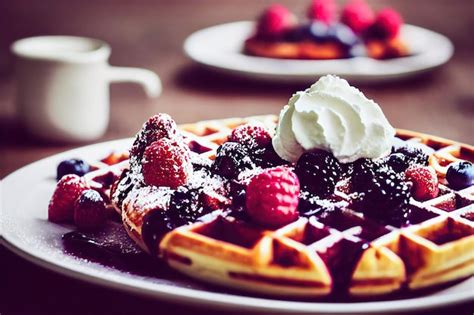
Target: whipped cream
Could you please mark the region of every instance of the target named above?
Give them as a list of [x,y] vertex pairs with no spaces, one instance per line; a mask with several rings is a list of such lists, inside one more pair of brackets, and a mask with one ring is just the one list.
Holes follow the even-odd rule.
[[315,149],[322,149],[331,152],[342,163],[352,162],[360,158],[368,158],[373,159],[381,157],[389,153],[395,133],[394,129],[387,120],[379,106],[373,101],[366,98],[364,94],[356,88],[349,85],[347,81],[336,76],[326,75],[306,90],[295,93],[281,112],[279,121],[273,141],[274,148],[280,157],[291,162],[296,162],[304,152]]

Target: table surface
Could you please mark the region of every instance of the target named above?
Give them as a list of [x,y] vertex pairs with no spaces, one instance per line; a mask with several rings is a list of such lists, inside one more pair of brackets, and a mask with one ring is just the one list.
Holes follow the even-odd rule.
[[[111,87],[111,119],[108,132],[96,142],[132,136],[149,116],[158,112],[166,112],[172,115],[178,123],[192,122],[197,120],[278,112],[293,92],[305,88],[302,84],[286,85],[243,80],[206,71],[188,60],[182,52],[182,44],[187,35],[201,28],[230,21],[253,19],[264,6],[272,2],[247,0],[231,1],[208,0],[204,1],[152,1],[148,0],[128,1],[67,1],[53,0],[35,1],[19,0],[0,2],[0,107],[0,179],[21,166],[42,158],[78,146],[41,142],[26,133],[16,119],[14,102],[13,61],[7,47],[16,39],[38,35],[74,35],[100,38],[112,44],[112,55],[110,61],[112,65],[145,67],[158,73],[163,83],[164,92],[158,99],[147,99],[143,91],[135,85],[116,84]],[[372,1],[375,7],[380,8],[390,4],[399,10],[407,22],[432,29],[448,36],[454,43],[456,51],[451,61],[439,70],[421,77],[401,82],[359,87],[369,97],[378,102],[393,125],[400,128],[412,129],[472,144],[474,110],[473,59],[474,2],[434,0],[405,1]],[[178,314],[202,314],[210,312],[183,305],[177,306],[162,302],[145,299],[75,281],[39,268],[15,256],[2,247],[0,255],[2,262],[2,279],[0,306],[0,314],[76,312],[91,314],[140,312],[152,309],[173,311]],[[472,314],[473,304],[439,311],[439,315],[456,309],[456,314]],[[298,12],[303,12],[308,1],[280,1]]]

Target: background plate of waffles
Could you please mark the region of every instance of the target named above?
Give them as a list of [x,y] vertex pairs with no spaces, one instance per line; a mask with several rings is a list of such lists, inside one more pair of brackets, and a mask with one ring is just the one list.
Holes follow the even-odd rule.
[[356,80],[360,82],[376,82],[394,80],[405,78],[432,70],[446,63],[452,55],[454,50],[452,43],[447,37],[433,31],[417,26],[406,24],[402,25],[399,36],[406,44],[410,53],[407,56],[387,59],[377,59],[361,56],[339,59],[316,60],[304,59],[285,59],[264,57],[246,54],[244,52],[246,40],[250,38],[254,32],[256,24],[250,21],[241,21],[214,26],[200,30],[189,36],[184,43],[184,51],[191,59],[200,64],[217,71],[248,78],[286,82],[312,82],[316,77],[329,73],[339,75],[351,80]]
[[[295,299],[244,293],[203,284],[181,276],[161,265],[153,265],[154,271],[148,274],[146,264],[140,263],[140,258],[132,258],[132,266],[138,264],[139,268],[134,270],[125,265],[114,265],[114,259],[102,259],[85,251],[71,254],[71,249],[66,246],[61,237],[75,228],[71,225],[51,223],[48,219],[47,207],[56,184],[56,167],[63,160],[78,157],[87,161],[99,161],[109,155],[111,151],[126,152],[134,139],[124,139],[92,145],[69,151],[35,162],[11,174],[2,181],[2,241],[8,248],[28,260],[53,271],[85,281],[155,298],[236,310],[247,310],[268,312],[309,313],[315,314],[344,313],[362,314],[416,311],[444,306],[473,300],[472,290],[474,282],[472,277],[455,284],[420,293],[413,296],[381,297],[374,300],[348,301],[340,302],[320,300]],[[187,129],[193,126],[195,131],[209,128],[219,123],[213,122],[194,125],[188,125]],[[224,125],[235,126],[239,120],[224,121]],[[401,132],[406,138],[415,135]],[[122,247],[127,248],[127,242],[123,240]],[[439,146],[442,142],[436,141],[432,145]]]

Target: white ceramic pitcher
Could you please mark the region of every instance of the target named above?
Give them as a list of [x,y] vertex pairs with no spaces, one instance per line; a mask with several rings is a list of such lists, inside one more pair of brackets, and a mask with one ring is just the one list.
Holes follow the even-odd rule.
[[32,134],[39,137],[54,141],[78,142],[94,140],[103,135],[108,125],[110,105],[109,98],[109,84],[113,82],[132,82],[141,84],[149,97],[157,97],[161,92],[161,83],[159,78],[154,72],[145,69],[124,67],[112,67],[107,63],[111,52],[110,46],[104,42],[96,39],[68,36],[42,36],[22,39],[12,44],[12,51],[16,57],[17,94],[16,99],[19,117]]

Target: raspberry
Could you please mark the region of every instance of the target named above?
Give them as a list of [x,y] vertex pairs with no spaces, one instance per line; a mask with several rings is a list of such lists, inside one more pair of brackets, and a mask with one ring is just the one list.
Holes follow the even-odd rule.
[[48,211],[48,219],[53,222],[72,222],[74,214],[74,204],[76,200],[83,191],[87,189],[86,185],[82,178],[74,174],[70,174],[62,177],[58,183],[49,204]]
[[299,159],[295,168],[295,173],[297,174],[303,190],[307,191],[319,197],[325,197],[333,193],[336,185],[342,173],[341,168],[337,160],[328,152],[321,150],[316,150],[314,151],[304,153]]
[[257,35],[266,38],[277,38],[282,35],[295,24],[296,20],[295,16],[285,7],[279,4],[273,4],[265,10],[259,19],[257,27]]
[[233,129],[229,137],[229,142],[235,142],[239,143],[245,147],[251,152],[258,148],[263,148],[268,145],[271,141],[271,137],[269,133],[263,126],[251,124],[245,124]]
[[190,151],[188,147],[167,138],[163,138],[154,142],[147,147],[144,153],[142,161],[142,170],[145,183],[149,185],[160,186],[167,186],[174,189],[186,183],[191,175],[193,170],[190,158]]
[[62,161],[58,166],[57,169],[57,178],[58,182],[64,175],[70,174],[74,174],[80,176],[82,176],[91,171],[91,167],[88,163],[81,159],[70,159]]
[[347,4],[343,9],[341,16],[341,22],[345,24],[351,28],[355,33],[359,34],[364,32],[368,27],[372,25],[375,19],[374,12],[367,3],[363,0],[353,0]]
[[246,205],[249,216],[256,222],[264,226],[275,228],[289,223],[297,219],[298,215],[297,209],[299,198],[299,193],[300,187],[297,175],[287,168],[281,167],[268,169],[252,178],[246,189]]
[[368,31],[370,37],[381,39],[391,39],[396,37],[399,33],[403,21],[399,13],[393,9],[387,8],[380,11],[377,15],[375,21]]
[[422,166],[414,165],[405,170],[405,176],[406,180],[412,183],[411,193],[414,199],[421,201],[423,201],[437,197],[439,193],[438,183],[438,179],[435,172],[433,168]]
[[359,178],[353,184],[353,189],[356,193],[353,197],[352,205],[354,210],[362,212],[369,217],[388,223],[396,225],[400,225],[402,220],[408,210],[406,206],[410,198],[410,185],[404,181],[403,175],[398,175],[390,168],[386,166],[380,166],[382,167],[369,169],[365,168],[365,172],[362,177],[359,172]]
[[308,10],[308,17],[312,20],[317,20],[322,22],[326,24],[330,24],[335,21],[336,16],[337,12],[337,3],[333,0],[313,0]]
[[74,208],[74,221],[77,227],[81,229],[95,229],[100,227],[106,222],[107,214],[105,204],[103,199],[100,194],[96,190],[89,189],[82,192],[82,193],[76,201]]
[[216,153],[216,157],[213,164],[212,169],[215,173],[222,176],[226,178],[235,178],[242,172],[247,169],[251,169],[255,167],[254,163],[251,160],[247,151],[244,146],[238,143],[232,142],[225,142],[218,148]]
[[177,127],[175,122],[168,114],[160,113],[149,118],[147,122],[146,121],[139,132],[136,136],[135,140],[130,150],[130,164],[133,169],[138,168],[142,159],[145,150],[151,143],[163,138],[172,139],[176,138],[177,134]]
[[446,179],[448,182],[450,187],[454,189],[459,190],[470,186],[474,184],[474,167],[472,163],[468,161],[458,161],[450,164],[447,171],[446,175]]

